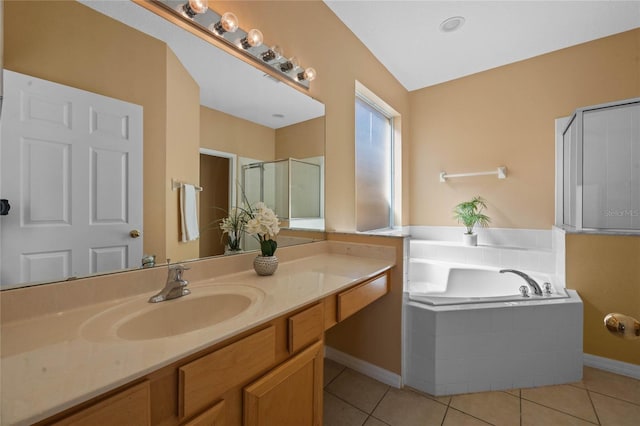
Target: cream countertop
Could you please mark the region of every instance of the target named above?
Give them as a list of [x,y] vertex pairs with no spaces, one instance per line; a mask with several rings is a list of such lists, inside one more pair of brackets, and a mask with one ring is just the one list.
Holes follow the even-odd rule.
[[[232,286],[250,287],[259,291],[247,291],[258,301],[245,312],[219,324],[175,336],[146,340],[125,340],[118,338],[110,328],[105,311],[119,309],[124,303],[132,308],[149,309],[148,298],[159,290],[162,284],[154,291],[143,293],[121,300],[110,300],[31,318],[2,322],[1,386],[2,391],[1,424],[28,424],[45,418],[122,385],[182,358],[279,316],[322,298],[392,267],[396,261],[375,249],[369,254],[374,257],[364,257],[370,250],[359,245],[340,243],[323,243],[321,253],[281,263],[277,272],[271,277],[259,277],[251,270],[192,282],[188,285],[194,296]],[[180,303],[181,299],[159,303]],[[353,252],[359,255],[340,254]],[[189,270],[184,277],[189,279]]]

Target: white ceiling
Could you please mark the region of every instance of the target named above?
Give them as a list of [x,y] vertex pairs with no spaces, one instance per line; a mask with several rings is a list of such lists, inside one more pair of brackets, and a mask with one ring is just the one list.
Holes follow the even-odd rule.
[[264,72],[232,56],[175,25],[130,1],[108,0],[77,0],[93,9],[164,42],[170,47],[200,87],[200,104],[271,128],[279,128],[324,115],[324,105],[308,96],[272,78],[266,78]]
[[[630,1],[611,0],[603,1],[422,1],[323,0],[333,11],[400,82],[408,90],[415,90],[599,38],[640,27],[640,0]],[[452,16],[462,16],[467,20],[458,31],[447,33],[439,31],[439,23]]]

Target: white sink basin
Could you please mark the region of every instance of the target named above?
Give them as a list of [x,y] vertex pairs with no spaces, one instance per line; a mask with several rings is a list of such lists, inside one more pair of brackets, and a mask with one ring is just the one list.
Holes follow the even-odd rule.
[[81,335],[88,340],[118,339],[123,340],[148,340],[175,336],[214,326],[234,318],[248,311],[265,297],[261,289],[240,285],[216,285],[191,288],[192,294],[178,298],[158,303],[147,303],[148,296],[142,297],[116,305],[90,318],[81,328]]

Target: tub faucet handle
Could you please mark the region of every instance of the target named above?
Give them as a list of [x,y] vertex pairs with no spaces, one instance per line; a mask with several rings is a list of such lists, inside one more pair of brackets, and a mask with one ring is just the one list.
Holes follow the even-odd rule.
[[551,292],[552,286],[549,282],[545,282],[543,285],[545,295],[551,295],[552,291]]
[[520,292],[522,297],[530,297],[529,294],[529,287],[525,285],[523,285],[519,287]]

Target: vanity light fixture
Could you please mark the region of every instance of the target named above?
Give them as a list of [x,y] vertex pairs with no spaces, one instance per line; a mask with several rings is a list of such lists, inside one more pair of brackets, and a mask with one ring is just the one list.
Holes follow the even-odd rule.
[[297,77],[299,81],[301,81],[306,80],[310,82],[314,80],[316,78],[317,74],[315,69],[311,67],[308,68],[307,68],[302,72],[298,73]]
[[290,58],[284,62],[280,63],[279,67],[282,72],[286,73],[291,71],[295,69],[299,66],[297,58],[293,57]]
[[209,29],[219,35],[221,35],[227,32],[231,33],[235,32],[238,28],[238,19],[235,14],[229,12],[225,12],[221,17],[219,21],[209,27]]
[[273,79],[279,82],[285,82],[297,88],[309,89],[311,81],[318,77],[316,71],[310,67],[306,68],[300,65],[295,57],[286,58],[282,48],[277,45],[263,45],[263,33],[257,29],[252,29],[247,31],[240,27],[238,17],[233,13],[229,11],[223,14],[219,14],[209,6],[212,0],[132,0],[164,17],[168,10],[173,16],[169,20],[176,18],[180,20],[179,25],[189,27],[192,32],[202,39],[210,42],[251,63],[263,71]]
[[283,50],[280,46],[274,45],[261,55],[263,61],[268,62],[281,59],[283,55]]
[[191,19],[193,19],[196,15],[205,13],[208,9],[208,0],[189,0],[188,2],[182,5],[181,10],[183,15]]
[[256,47],[260,46],[263,42],[263,36],[262,32],[257,29],[252,29],[247,33],[248,34],[239,41],[243,49],[248,49],[251,47]]

